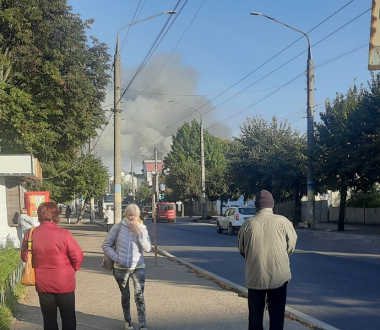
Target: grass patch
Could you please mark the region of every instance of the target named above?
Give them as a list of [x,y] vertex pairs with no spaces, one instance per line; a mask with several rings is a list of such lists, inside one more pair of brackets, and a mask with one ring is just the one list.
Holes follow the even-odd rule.
[[[13,269],[15,269],[20,262],[20,249],[16,249],[13,244],[12,240],[7,239],[5,243],[0,248],[0,286],[2,286]],[[19,283],[15,286],[14,291],[7,295],[5,305],[0,305],[0,330],[9,330],[11,326],[12,317],[16,310],[17,304],[25,295],[26,291],[26,287]]]

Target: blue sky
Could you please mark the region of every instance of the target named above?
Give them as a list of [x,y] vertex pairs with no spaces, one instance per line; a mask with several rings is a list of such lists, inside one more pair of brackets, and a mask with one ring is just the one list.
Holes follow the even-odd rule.
[[[156,144],[161,159],[170,148],[170,137],[182,123],[202,114],[205,126],[212,134],[224,138],[230,138],[239,134],[239,126],[245,122],[247,117],[259,115],[269,121],[274,115],[281,121],[286,120],[303,135],[306,131],[306,81],[303,75],[277,91],[278,87],[284,85],[305,71],[307,59],[307,41],[304,37],[265,65],[259,67],[303,35],[263,17],[249,15],[253,11],[263,13],[307,33],[311,42],[316,75],[315,82],[315,121],[319,120],[319,112],[324,111],[324,103],[327,98],[334,99],[337,92],[345,94],[354,83],[366,85],[371,76],[368,70],[368,46],[372,0],[321,0],[317,1],[293,0],[283,1],[267,0],[263,1],[181,0],[177,10],[184,7],[144,68],[124,96],[122,104],[122,167],[129,170],[131,161],[137,168],[143,159],[152,159],[153,148]],[[117,31],[123,26],[131,23],[136,11],[135,21],[175,8],[179,0],[69,0],[74,13],[79,13],[84,20],[92,17],[95,21],[89,34],[108,44],[110,54],[114,54]],[[122,68],[122,88],[126,86],[149,50],[170,15],[164,15],[135,25],[126,38],[127,28],[120,33]],[[113,120],[105,129],[95,149],[112,172],[113,164]],[[106,105],[113,103],[112,85],[110,85]],[[194,111],[186,107],[200,109],[185,119],[182,118]],[[284,66],[279,67],[300,53],[300,55]],[[235,84],[247,75],[247,79]],[[325,20],[323,24],[311,30]]]

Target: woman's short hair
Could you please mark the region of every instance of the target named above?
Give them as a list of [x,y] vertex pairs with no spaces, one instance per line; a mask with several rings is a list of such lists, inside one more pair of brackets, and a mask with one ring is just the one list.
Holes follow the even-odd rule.
[[140,209],[138,205],[133,203],[129,204],[128,204],[123,214],[123,216],[125,216],[129,221],[128,217],[131,215],[133,215],[139,217],[140,221],[141,224],[142,222],[142,220],[140,218]]
[[57,206],[54,202],[45,202],[40,204],[37,211],[38,219],[40,223],[44,221],[51,221],[55,223],[59,223],[59,214],[60,214],[59,210]]

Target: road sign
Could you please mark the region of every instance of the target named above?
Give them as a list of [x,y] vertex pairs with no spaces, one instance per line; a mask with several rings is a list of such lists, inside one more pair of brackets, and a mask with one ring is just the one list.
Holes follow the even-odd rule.
[[161,192],[165,191],[166,186],[165,185],[164,183],[160,183],[159,185],[159,189]]

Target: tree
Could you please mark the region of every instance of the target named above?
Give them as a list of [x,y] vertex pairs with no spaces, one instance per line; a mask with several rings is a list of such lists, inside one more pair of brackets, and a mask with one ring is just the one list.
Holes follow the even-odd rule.
[[190,202],[194,199],[200,198],[201,190],[201,178],[199,174],[200,172],[200,165],[194,162],[189,161],[184,163],[178,163],[171,166],[169,175],[167,176],[167,180],[168,186],[172,188],[181,201],[186,202]]
[[81,220],[87,205],[92,197],[98,198],[103,195],[108,183],[108,179],[107,168],[105,167],[100,159],[92,155],[86,155],[88,156],[83,156],[78,160],[78,164],[73,175],[70,179],[71,183],[70,185],[74,190],[76,194],[84,198],[84,203],[77,220]]
[[[200,151],[200,124],[194,120],[190,124],[186,123],[181,127],[173,138],[172,149],[164,159],[165,168],[171,168],[172,165],[190,161],[193,162],[200,163],[201,152]],[[210,169],[210,168],[225,164],[226,160],[225,161],[224,147],[221,143],[221,140],[213,136],[206,131],[204,133],[205,165],[206,169]]]
[[346,208],[347,190],[350,188],[356,189],[360,182],[359,167],[355,155],[356,153],[353,141],[353,131],[351,131],[349,124],[350,119],[356,115],[361,96],[355,87],[350,89],[345,97],[343,94],[338,94],[332,103],[327,99],[324,113],[320,113],[321,123],[316,125],[316,158],[318,166],[316,168],[316,181],[325,189],[338,190],[341,196],[338,227],[338,230],[344,230],[345,206]]
[[251,118],[247,118],[247,121],[240,127],[241,133],[232,144],[228,158],[229,160],[229,170],[232,176],[232,180],[235,184],[236,188],[244,195],[244,199],[253,198],[257,191],[264,189],[271,191],[276,202],[279,203],[290,200],[294,200],[296,206],[293,220],[294,224],[299,224],[301,213],[301,198],[306,192],[306,142],[304,138],[300,136],[299,131],[293,131],[288,123],[278,123],[276,117],[273,117],[271,122],[267,123],[261,116]]
[[40,161],[45,178],[52,178],[43,182],[42,189],[49,189],[53,198],[61,199],[66,193],[69,176],[74,173],[65,174],[76,168],[77,154],[89,137],[94,137],[97,129],[105,123],[104,109],[100,106],[105,97],[105,91],[109,78],[108,74],[110,57],[107,53],[107,46],[91,36],[92,45],[87,44],[86,30],[90,28],[92,20],[82,21],[79,15],[72,13],[72,8],[67,6],[67,0],[5,0],[0,2],[0,129],[1,133],[0,150],[5,153],[33,153]]
[[135,195],[136,201],[144,203],[150,203],[151,201],[152,195],[152,191],[148,186],[142,185],[136,192],[136,197]]
[[379,208],[380,206],[380,192],[375,186],[374,186],[367,191],[364,191],[360,190],[353,193],[351,195],[347,202],[346,206],[348,207],[365,208]]

